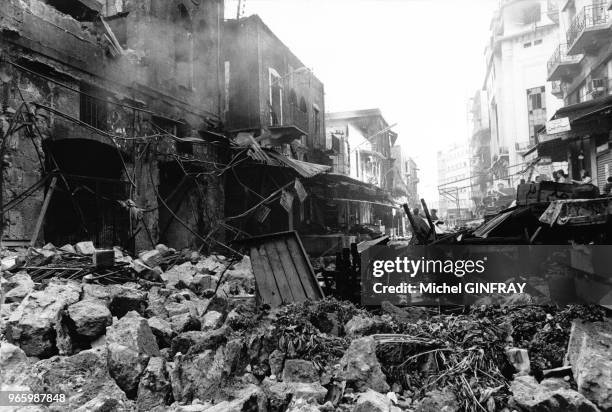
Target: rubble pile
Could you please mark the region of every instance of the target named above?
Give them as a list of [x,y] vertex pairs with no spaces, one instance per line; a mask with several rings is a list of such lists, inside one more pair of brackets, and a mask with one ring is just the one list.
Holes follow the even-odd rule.
[[[424,308],[398,308],[386,302],[373,312],[331,298],[274,308],[256,305],[255,284],[248,257],[230,259],[219,255],[201,256],[196,253],[176,252],[161,245],[126,264],[133,273],[142,263],[141,272],[124,282],[98,282],[89,278],[55,277],[34,280],[28,273],[28,259],[3,274],[0,337],[0,390],[24,390],[66,393],[66,403],[50,404],[49,410],[108,411],[335,411],[599,411],[612,411],[612,354],[612,324],[597,307],[481,307],[448,314]],[[47,264],[52,266],[65,256],[56,251]],[[116,254],[112,268],[128,256]],[[73,260],[89,256],[75,250]]]

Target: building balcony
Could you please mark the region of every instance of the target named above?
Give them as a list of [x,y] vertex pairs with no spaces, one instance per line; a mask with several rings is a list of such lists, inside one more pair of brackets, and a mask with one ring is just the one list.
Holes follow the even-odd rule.
[[308,135],[309,131],[308,122],[308,113],[300,110],[298,106],[290,105],[282,111],[282,117],[280,118],[271,109],[270,116],[270,125],[267,127],[271,134],[272,139],[276,141],[278,144],[290,143],[295,140]]
[[572,77],[578,73],[580,69],[580,64],[583,58],[583,54],[572,55],[568,55],[567,50],[567,44],[560,44],[555,50],[547,64],[548,81],[553,81],[564,80]]
[[594,5],[586,6],[576,15],[569,28],[566,34],[568,48],[567,55],[587,54],[595,52],[601,44],[609,40],[612,36],[610,29],[612,21],[607,4],[602,2]]

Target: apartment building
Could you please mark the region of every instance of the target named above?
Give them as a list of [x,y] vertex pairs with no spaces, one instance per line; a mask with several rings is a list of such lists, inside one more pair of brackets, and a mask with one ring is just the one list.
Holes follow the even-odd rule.
[[438,180],[439,204],[439,215],[453,224],[460,219],[468,219],[472,217],[471,211],[474,205],[472,200],[471,183],[472,179],[470,158],[471,151],[468,142],[463,143],[456,143],[445,149],[437,152]]
[[482,90],[478,90],[469,102],[470,138],[469,148],[470,146],[471,185],[472,197],[477,208],[481,205],[492,182],[492,177],[489,171],[491,164],[491,135],[486,91]]
[[30,1],[3,0],[0,5],[0,123],[11,127],[1,127],[0,202],[3,206],[1,223],[3,242],[19,244],[36,244],[51,242],[57,246],[89,239],[98,247],[118,245],[137,250],[148,249],[160,242],[173,244],[176,248],[201,245],[201,237],[194,235],[192,227],[206,234],[223,215],[223,179],[210,172],[212,165],[225,162],[227,140],[221,133],[220,105],[222,100],[221,73],[218,63],[223,2],[218,0],[146,2],[115,0]]
[[563,98],[564,106],[553,115],[555,123],[564,125],[560,128],[550,127],[538,135],[538,149],[529,154],[532,158],[536,156],[549,159],[553,162],[566,162],[569,174],[577,180],[580,170],[584,169],[590,172],[594,183],[602,189],[611,173],[612,155],[610,148],[610,133],[612,125],[609,119],[612,99],[612,3],[602,0],[559,0],[554,3],[558,6],[557,17],[559,24],[558,44],[549,59],[547,66],[548,81],[560,83],[558,95]]
[[537,131],[546,124],[546,120],[563,104],[559,96],[560,83],[548,81],[546,62],[557,46],[559,29],[558,9],[555,4],[544,0],[502,0],[491,21],[489,42],[485,49],[486,73],[483,88],[486,93],[490,133],[491,167],[493,179],[505,181],[507,185],[514,186],[520,179],[525,177],[521,172],[525,166],[522,155],[535,144]]

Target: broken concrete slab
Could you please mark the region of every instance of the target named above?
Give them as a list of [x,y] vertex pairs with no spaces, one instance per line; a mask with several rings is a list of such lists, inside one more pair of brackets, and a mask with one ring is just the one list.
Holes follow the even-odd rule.
[[78,302],[81,291],[81,284],[76,282],[55,280],[50,282],[46,289],[32,292],[20,303],[15,312],[11,314],[8,320],[6,330],[6,337],[9,342],[19,345],[28,356],[47,357],[57,353],[57,349],[55,345],[57,338],[55,328],[61,317],[63,311],[68,305]]
[[534,377],[527,375],[517,377],[512,381],[510,389],[513,395],[513,399],[517,406],[528,412],[548,411],[553,412],[596,412],[600,410],[590,401],[581,394],[570,389],[562,388],[553,389],[553,387],[539,384]]
[[355,406],[352,412],[389,412],[392,405],[391,400],[386,396],[378,392],[369,389],[365,392],[360,394],[358,398]]
[[213,330],[218,328],[222,325],[223,321],[223,314],[219,312],[215,311],[209,311],[201,317],[201,330],[205,331],[209,330]]
[[608,319],[603,322],[587,322],[575,320],[572,324],[566,357],[566,364],[571,365],[574,379],[579,392],[603,410],[612,412],[612,355],[611,351],[612,345],[612,321]]
[[166,367],[166,361],[160,357],[151,357],[139,383],[137,395],[137,409],[141,411],[150,411],[156,408],[164,408],[172,402],[172,389],[169,376]]
[[146,367],[150,357],[161,355],[155,338],[146,320],[135,311],[131,311],[107,328],[106,337],[106,343],[109,373],[129,398],[135,398],[140,378]]
[[511,363],[514,368],[517,375],[528,375],[531,370],[530,361],[527,349],[513,348],[507,348],[505,352],[509,362]]
[[95,338],[105,333],[106,327],[112,325],[112,314],[103,301],[96,299],[86,299],[68,306],[68,314],[74,325],[78,334],[91,339]]
[[80,242],[75,245],[75,251],[80,254],[85,255],[94,255],[95,251],[95,247],[92,241],[84,241]]
[[285,361],[282,376],[283,382],[301,382],[308,383],[319,382],[319,375],[313,363],[310,361],[299,359],[290,359]]
[[16,386],[27,387],[30,379],[30,373],[29,371],[31,366],[30,361],[27,357],[26,353],[18,347],[7,342],[0,342],[0,390],[7,390],[6,387],[14,387]]
[[170,369],[170,376],[174,399],[179,402],[188,403],[195,399],[211,399],[221,389],[224,375],[224,350],[222,346],[214,350],[208,350],[195,354],[191,354],[185,355],[181,353],[176,355],[173,360],[173,364]]
[[211,349],[216,349],[225,343],[232,329],[225,327],[223,327],[212,331],[190,331],[181,333],[172,340],[171,348],[171,352],[173,355],[179,352],[184,354],[189,353],[196,353]]
[[95,399],[106,404],[111,404],[119,406],[115,411],[128,406],[128,400],[123,392],[108,374],[106,352],[102,349],[92,349],[84,351],[72,356],[57,356],[38,362],[33,365],[31,376],[31,384],[32,391],[40,393],[65,393],[68,400],[64,403],[51,404],[51,410],[75,410]]
[[7,303],[21,302],[34,288],[34,283],[27,272],[20,272],[6,278],[6,282],[2,286],[2,290],[4,294],[4,301]]
[[163,319],[155,316],[147,319],[148,324],[151,329],[157,340],[158,346],[161,348],[165,348],[170,346],[172,338],[176,335],[175,334],[170,323]]
[[376,356],[376,341],[371,337],[362,337],[352,341],[346,352],[340,361],[341,372],[340,373],[340,379],[346,381],[348,385],[353,385],[358,391],[364,391],[370,388],[376,391],[384,393],[389,392],[389,386],[386,381],[386,377],[382,371],[381,366]]

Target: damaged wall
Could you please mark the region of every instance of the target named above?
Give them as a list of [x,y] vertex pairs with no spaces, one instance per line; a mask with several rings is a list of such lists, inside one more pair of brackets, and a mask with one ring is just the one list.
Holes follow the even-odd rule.
[[[229,129],[254,128],[264,127],[271,124],[270,113],[270,68],[280,76],[278,83],[282,85],[283,104],[282,125],[296,125],[309,134],[301,143],[309,149],[325,149],[324,118],[325,109],[323,84],[264,23],[257,14],[243,19],[227,21],[224,28],[224,62],[229,65],[229,80],[225,79],[229,91],[227,99],[227,121]],[[315,114],[318,110],[318,121]]]
[[[219,19],[223,11],[221,2],[216,0],[184,4],[178,1],[121,2],[121,14],[109,17],[109,21],[126,19],[126,35],[121,56],[110,52],[109,33],[99,20],[79,21],[38,0],[20,1],[10,0],[0,4],[0,42],[3,59],[0,63],[0,97],[5,126],[25,99],[31,112],[21,120],[35,119],[37,127],[23,128],[1,140],[5,148],[2,159],[1,205],[30,187],[49,172],[59,167],[63,174],[83,173],[75,184],[69,176],[68,188],[58,186],[79,202],[90,192],[97,196],[97,208],[82,205],[86,212],[74,210],[77,215],[94,214],[94,210],[115,210],[130,199],[135,207],[145,210],[142,219],[144,224],[134,237],[136,250],[148,248],[159,240],[159,204],[156,193],[160,182],[158,162],[162,159],[176,161],[223,162],[224,153],[199,151],[182,154],[177,149],[176,138],[166,134],[200,137],[199,132],[220,126],[218,113],[221,89],[218,82]],[[44,199],[43,190],[38,190],[24,202],[3,213],[3,239],[30,239]],[[123,205],[123,211],[95,220],[86,218],[90,230],[83,231],[90,239],[108,243],[130,238],[124,234],[108,233],[110,226],[114,232],[122,224],[114,215],[128,215],[128,224],[123,225],[133,236],[139,225],[134,214],[130,225],[128,206]],[[222,218],[223,198],[222,182],[217,178],[207,181],[205,197],[197,211],[200,215],[195,230],[206,229]],[[89,152],[108,155],[107,165],[115,164],[120,172],[89,170],[84,159]],[[171,43],[158,41],[165,38],[172,42],[190,37],[194,46],[187,57],[177,55]],[[49,153],[53,146],[71,154],[61,157],[61,165]],[[181,70],[191,72],[188,85],[175,80]],[[59,195],[53,194],[50,209],[58,211]],[[188,231],[184,228],[174,230],[177,238]],[[42,230],[55,230],[47,221]],[[39,239],[54,238],[50,232]],[[202,194],[194,189],[190,197]],[[93,143],[102,145],[98,151]]]

